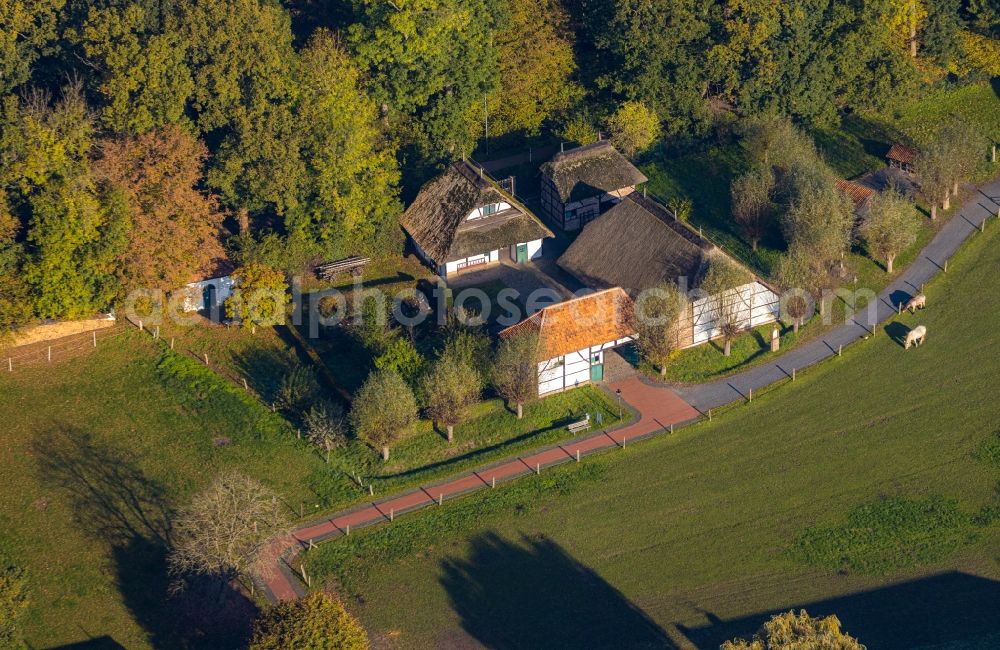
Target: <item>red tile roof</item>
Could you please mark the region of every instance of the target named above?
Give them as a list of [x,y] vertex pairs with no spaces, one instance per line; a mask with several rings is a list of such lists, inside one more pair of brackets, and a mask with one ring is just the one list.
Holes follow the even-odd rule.
[[632,325],[633,303],[623,289],[615,287],[547,307],[500,333],[501,338],[528,332],[537,333],[539,337],[539,360],[548,360],[590,347],[633,336],[635,331]]
[[912,164],[915,160],[918,154],[918,152],[914,149],[901,144],[894,143],[885,157],[889,160],[903,164]]
[[837,180],[837,186],[854,204],[856,210],[860,208],[875,194],[875,189],[852,181],[842,180]]

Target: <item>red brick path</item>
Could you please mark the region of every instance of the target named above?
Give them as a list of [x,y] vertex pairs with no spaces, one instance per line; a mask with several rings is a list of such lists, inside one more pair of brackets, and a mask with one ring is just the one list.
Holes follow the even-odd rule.
[[336,514],[326,519],[308,524],[294,531],[291,536],[277,540],[272,551],[275,557],[281,555],[280,565],[265,582],[271,601],[283,601],[297,598],[301,593],[301,586],[291,573],[288,561],[294,553],[310,544],[348,533],[349,529],[385,522],[400,514],[427,506],[472,491],[491,487],[495,481],[500,482],[536,472],[545,467],[575,459],[578,452],[581,456],[626,444],[630,441],[667,430],[671,426],[696,420],[700,414],[672,391],[662,386],[648,384],[636,376],[608,386],[612,393],[620,389],[624,403],[639,412],[639,419],[631,424],[613,431],[592,433],[556,446],[463,474],[435,485],[421,488],[352,510]]

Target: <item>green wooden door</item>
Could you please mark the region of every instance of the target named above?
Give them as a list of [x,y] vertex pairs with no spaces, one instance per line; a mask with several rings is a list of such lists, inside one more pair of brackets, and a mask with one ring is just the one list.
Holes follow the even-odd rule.
[[516,249],[516,262],[519,264],[526,264],[528,261],[528,247],[526,243],[524,244],[517,244]]
[[603,380],[604,376],[604,369],[603,364],[591,364],[591,382],[599,382]]

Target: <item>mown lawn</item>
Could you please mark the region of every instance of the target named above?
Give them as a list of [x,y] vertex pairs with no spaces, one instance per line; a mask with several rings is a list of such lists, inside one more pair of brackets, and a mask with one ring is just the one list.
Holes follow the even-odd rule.
[[235,596],[232,621],[221,615],[206,623],[181,611],[183,600],[168,599],[164,560],[170,513],[223,469],[235,468],[266,482],[290,504],[311,497],[306,478],[323,464],[281,418],[243,392],[182,355],[169,353],[147,335],[133,330],[79,358],[0,375],[0,467],[0,547],[29,572],[32,604],[24,627],[30,647],[51,647],[105,636],[128,648],[163,647],[236,647],[246,630],[246,614],[254,608]]
[[[906,314],[869,341],[742,406],[675,434],[568,466],[329,543],[308,556],[315,576],[328,575],[376,638],[395,648],[460,646],[472,639],[489,647],[717,647],[724,638],[750,634],[772,611],[803,606],[816,615],[838,613],[846,629],[873,648],[993,648],[1000,639],[1000,526],[997,522],[1000,414],[995,378],[1000,371],[995,318],[1000,302],[995,270],[1000,267],[1000,228],[974,238],[927,291],[931,308],[915,316]],[[927,344],[904,352],[897,337],[916,323],[928,326]]]
[[[422,419],[410,434],[392,448],[390,459],[387,463],[368,445],[355,439],[332,455],[330,464],[307,479],[316,496],[312,511],[346,506],[368,498],[368,485],[372,485],[377,497],[426,484],[475,467],[485,465],[525,451],[574,437],[565,427],[589,414],[596,423],[598,412],[605,428],[618,424],[617,406],[606,394],[592,387],[583,387],[527,404],[524,409],[524,418],[520,420],[499,399],[489,399],[472,408],[468,421],[455,427],[455,441],[449,445],[443,432],[435,429],[431,422]],[[359,486],[351,476],[359,476],[366,487]]]

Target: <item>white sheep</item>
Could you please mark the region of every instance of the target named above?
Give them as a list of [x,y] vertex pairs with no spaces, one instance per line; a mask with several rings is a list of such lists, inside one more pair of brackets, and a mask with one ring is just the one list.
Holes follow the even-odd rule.
[[921,345],[924,341],[926,334],[926,327],[921,325],[914,328],[907,333],[905,340],[904,349],[909,349],[911,345],[915,347]]
[[924,309],[926,306],[927,299],[924,294],[920,294],[913,297],[904,305],[903,309],[908,310],[913,314],[918,309]]

